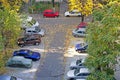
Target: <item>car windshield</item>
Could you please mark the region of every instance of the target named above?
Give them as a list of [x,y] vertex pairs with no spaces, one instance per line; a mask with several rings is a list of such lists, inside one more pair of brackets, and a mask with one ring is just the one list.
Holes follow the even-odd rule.
[[76,62],[77,66],[80,62],[81,64],[81,59],[79,60],[77,60]]
[[17,78],[13,76],[11,76],[10,80],[17,80]]
[[84,43],[80,43],[81,47],[83,47],[87,45]]
[[74,75],[77,75],[78,74],[80,69],[78,68],[76,69],[75,70]]

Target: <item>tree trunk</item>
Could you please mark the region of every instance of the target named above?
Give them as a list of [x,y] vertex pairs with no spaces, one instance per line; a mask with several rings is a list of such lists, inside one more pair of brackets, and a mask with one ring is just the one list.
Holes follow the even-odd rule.
[[84,22],[84,15],[81,15],[81,22]]

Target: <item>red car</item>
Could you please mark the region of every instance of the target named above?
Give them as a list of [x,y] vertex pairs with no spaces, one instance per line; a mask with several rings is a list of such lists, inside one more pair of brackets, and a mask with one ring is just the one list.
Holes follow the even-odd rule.
[[79,28],[86,28],[87,24],[86,22],[82,22],[76,27]]
[[52,9],[46,9],[48,10],[44,10],[43,13],[43,17],[59,17],[59,12],[57,11],[54,12]]

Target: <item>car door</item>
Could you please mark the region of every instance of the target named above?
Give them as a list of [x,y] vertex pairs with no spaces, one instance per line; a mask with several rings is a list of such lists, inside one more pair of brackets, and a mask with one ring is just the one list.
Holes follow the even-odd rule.
[[72,11],[70,11],[69,14],[69,16],[75,16],[74,12]]
[[25,65],[21,62],[23,61],[16,61],[16,66],[19,67],[25,67]]
[[54,17],[54,12],[49,12],[49,16],[51,17]]
[[32,43],[32,42],[31,38],[27,38],[25,42],[26,45],[27,43],[27,45]]

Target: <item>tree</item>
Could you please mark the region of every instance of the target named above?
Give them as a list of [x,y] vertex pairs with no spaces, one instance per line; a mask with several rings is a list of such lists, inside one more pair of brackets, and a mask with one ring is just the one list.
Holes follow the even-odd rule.
[[87,16],[92,13],[93,7],[93,0],[69,0],[69,9],[72,10],[76,9],[80,12],[81,12],[82,17],[81,15],[82,19],[81,21],[83,22],[84,20],[84,16]]
[[10,4],[5,0],[3,0],[2,4],[4,8],[5,9],[0,9],[0,20],[1,18],[0,22],[1,26],[0,24],[0,39],[1,37],[0,41],[1,40],[0,44],[3,44],[1,46],[4,51],[6,51],[6,48],[9,48],[14,47],[14,46],[16,43],[17,38],[20,34],[21,30],[20,29],[21,23],[19,15],[16,10],[16,7],[15,9],[11,8]]
[[94,9],[93,14],[94,22],[90,24],[87,30],[88,35],[87,36],[86,41],[87,41],[89,45],[88,48],[88,53],[89,55],[86,61],[86,64],[91,71],[92,69],[92,73],[88,78],[88,80],[114,80],[114,73],[116,61],[116,59],[119,54],[120,49],[119,48],[120,44],[119,44],[115,41],[119,40],[118,35],[119,37],[119,31],[118,29],[120,25],[120,2],[114,1],[106,5],[105,4],[103,8],[98,8]]

